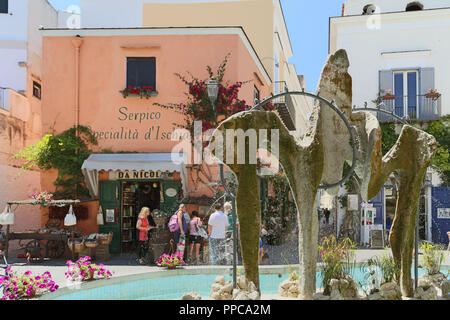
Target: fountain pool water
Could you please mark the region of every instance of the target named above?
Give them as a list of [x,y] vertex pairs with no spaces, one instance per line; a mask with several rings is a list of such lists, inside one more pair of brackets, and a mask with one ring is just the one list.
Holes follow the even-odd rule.
[[[204,298],[209,296],[212,284],[217,276],[222,275],[227,280],[232,280],[229,267],[212,267],[200,268],[185,268],[171,271],[167,270],[147,273],[143,274],[113,278],[109,280],[101,280],[88,283],[84,283],[77,289],[68,287],[59,289],[53,293],[45,295],[40,299],[63,300],[176,300],[181,298],[184,293],[189,292],[195,292],[199,294]],[[288,266],[272,267],[261,267],[260,282],[262,294],[277,294],[279,284],[288,277]],[[366,269],[358,268],[354,270],[353,278],[358,282],[363,283]],[[321,281],[320,272],[317,272],[316,287],[321,288]],[[450,271],[450,267],[444,265],[440,270],[445,274]],[[419,275],[425,274],[425,270],[419,268]]]

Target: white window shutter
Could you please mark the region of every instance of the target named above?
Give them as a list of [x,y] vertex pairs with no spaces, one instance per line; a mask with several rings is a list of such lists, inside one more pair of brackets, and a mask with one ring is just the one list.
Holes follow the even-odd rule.
[[436,102],[431,99],[427,99],[424,95],[428,93],[429,89],[435,89],[435,69],[430,67],[426,68],[421,68],[419,71],[419,94],[421,95],[419,98],[419,111],[418,118],[433,118],[437,112],[436,106]]
[[393,71],[391,70],[380,70],[379,73],[379,86],[380,94],[383,95],[390,89],[393,90]]

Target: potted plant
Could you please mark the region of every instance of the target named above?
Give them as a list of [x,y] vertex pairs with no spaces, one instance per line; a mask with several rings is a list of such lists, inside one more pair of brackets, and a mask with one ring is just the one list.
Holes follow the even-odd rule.
[[156,262],[157,265],[161,267],[166,267],[169,269],[174,269],[178,266],[180,266],[184,265],[183,256],[183,254],[177,252],[171,255],[167,254],[162,254]]
[[105,269],[103,264],[98,265],[91,262],[91,257],[87,256],[78,259],[75,263],[70,260],[66,262],[67,267],[68,265],[68,270],[65,274],[67,279],[74,281],[76,280],[87,281],[95,280],[95,276],[108,279],[112,276],[111,272]]
[[143,87],[137,86],[128,86],[123,90],[119,91],[123,96],[125,98],[129,96],[132,97],[148,98],[157,96],[159,94],[158,93],[153,87],[149,86],[141,86]]
[[53,199],[53,194],[46,192],[48,191],[42,191],[44,192],[33,193],[30,197],[40,204],[44,205],[48,202],[52,201]]
[[426,98],[429,98],[436,99],[440,97],[440,93],[438,93],[437,89],[434,89],[430,88],[426,94]]
[[393,94],[392,89],[388,89],[385,94],[386,95],[382,96],[382,99],[385,100],[391,100],[395,99],[395,96]]
[[14,300],[29,299],[37,297],[49,292],[54,292],[59,287],[52,279],[50,272],[47,271],[41,274],[34,276],[31,271],[26,271],[23,275],[19,276],[16,272],[11,271],[11,266],[8,265],[5,276],[0,276],[0,285],[3,285],[3,293],[2,300]]

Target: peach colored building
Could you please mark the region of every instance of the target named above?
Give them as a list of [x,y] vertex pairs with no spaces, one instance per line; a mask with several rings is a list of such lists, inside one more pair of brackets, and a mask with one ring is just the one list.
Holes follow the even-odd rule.
[[[86,203],[90,210],[88,219],[80,221],[77,226],[85,234],[99,232],[96,219],[100,202],[104,213],[105,225],[100,228],[101,232],[114,232],[115,238],[111,247],[111,253],[120,252],[121,245],[134,235],[126,232],[130,222],[126,219],[129,214],[136,215],[137,206],[129,209],[142,192],[148,195],[148,206],[171,214],[179,201],[184,201],[189,204],[188,209],[203,212],[213,195],[211,190],[206,184],[198,183],[196,174],[183,164],[174,164],[169,155],[178,142],[169,139],[177,124],[184,124],[185,119],[177,112],[159,107],[154,103],[165,104],[185,102],[186,85],[174,75],[178,73],[188,76],[188,72],[201,79],[209,78],[205,67],[210,66],[215,71],[227,54],[231,53],[226,70],[225,82],[249,81],[241,89],[238,97],[252,104],[257,90],[261,99],[269,96],[272,80],[246,35],[240,27],[199,27],[195,28],[123,28],[101,29],[48,29],[43,31],[43,90],[46,94],[42,99],[42,123],[43,133],[60,133],[78,124],[91,127],[99,141],[98,146],[93,147],[95,154],[85,161],[83,170],[92,197],[101,201]],[[148,80],[157,91],[157,95],[149,98],[125,97],[120,93],[134,76],[136,64],[140,68],[148,68],[153,72]],[[54,191],[55,172],[41,172],[41,190]],[[213,169],[211,174],[217,182],[217,170]],[[106,154],[101,152],[106,149],[113,152]],[[42,222],[46,219],[43,209]]]
[[[283,12],[283,8],[280,0],[184,0],[178,1],[156,0],[81,0],[81,27],[86,28],[114,27],[118,28],[147,27],[242,27],[252,44],[261,61],[272,79],[272,90],[274,94],[286,91],[301,91],[305,86],[305,78],[300,79],[294,65],[289,63],[289,60],[294,54]],[[280,98],[275,101],[278,105],[277,111],[289,130],[294,131],[299,138],[305,131],[312,108],[312,100],[299,96],[292,96],[286,99]]]

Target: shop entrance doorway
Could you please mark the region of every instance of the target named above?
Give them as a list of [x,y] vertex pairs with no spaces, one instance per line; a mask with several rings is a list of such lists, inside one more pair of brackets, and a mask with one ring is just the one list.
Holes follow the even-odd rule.
[[[146,181],[122,181],[121,226],[121,252],[128,252],[134,248],[139,236],[139,230],[136,229],[136,225],[139,213],[143,207],[148,207],[152,211],[160,208],[160,204],[161,200],[160,195],[161,189],[161,185],[160,181],[152,180]],[[156,226],[151,214],[148,219],[151,226]]]

